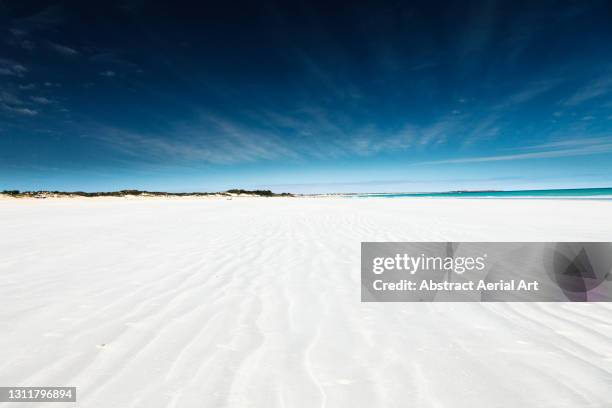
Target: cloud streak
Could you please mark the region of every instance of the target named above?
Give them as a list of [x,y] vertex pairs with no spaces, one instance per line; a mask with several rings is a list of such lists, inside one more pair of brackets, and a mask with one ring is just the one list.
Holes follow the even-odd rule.
[[166,162],[179,162],[220,164],[224,165],[262,160],[269,160],[286,157],[296,157],[295,152],[288,148],[274,135],[255,133],[227,120],[210,115],[201,117],[197,122],[186,124],[178,123],[171,126],[166,131],[162,130],[154,132],[134,132],[111,127],[103,126],[94,127],[94,131],[88,131],[87,135],[103,143],[108,147],[128,156],[151,162],[161,161]]
[[23,77],[25,73],[29,70],[23,65],[12,60],[0,58],[0,75],[14,76],[19,77]]
[[48,105],[53,103],[53,101],[45,97],[39,96],[31,96],[30,99],[35,102],[42,105]]
[[79,54],[79,52],[75,49],[74,48],[59,44],[55,43],[49,43],[49,47],[53,50],[60,54],[64,56],[75,56]]
[[16,107],[3,104],[2,103],[2,108],[6,111],[17,114],[27,116],[34,116],[38,114],[38,111],[29,108],[23,107]]
[[[585,156],[591,155],[612,153],[612,143],[596,143],[592,145],[568,142],[567,144],[552,144],[548,147],[573,146],[570,148],[564,148],[523,153],[501,155],[483,156],[421,162],[416,164],[428,165],[451,164],[460,164],[473,163],[492,162],[539,159]],[[536,145],[532,148],[538,148]]]
[[568,106],[576,106],[596,98],[606,95],[612,91],[612,75],[606,75],[590,82],[580,88],[572,95],[563,102],[563,105]]

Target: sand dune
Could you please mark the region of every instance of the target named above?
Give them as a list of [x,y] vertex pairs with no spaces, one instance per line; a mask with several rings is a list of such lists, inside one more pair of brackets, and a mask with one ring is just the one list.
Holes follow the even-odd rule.
[[5,200],[0,202],[0,386],[77,385],[79,408],[142,407],[488,407],[612,407],[612,305],[551,303],[469,304],[360,303],[359,267],[360,241],[452,241],[612,241],[612,206],[606,201],[284,198],[245,198],[231,200]]

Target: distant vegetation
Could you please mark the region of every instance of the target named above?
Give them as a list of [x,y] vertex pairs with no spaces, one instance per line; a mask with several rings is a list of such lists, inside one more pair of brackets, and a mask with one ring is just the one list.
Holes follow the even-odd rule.
[[288,193],[279,193],[281,194],[274,193],[270,190],[251,190],[235,189],[231,189],[226,192],[226,193],[233,194],[241,194],[261,196],[269,197],[278,196],[292,196],[292,194]]
[[73,192],[53,191],[33,191],[3,190],[0,194],[18,198],[23,197],[43,198],[48,197],[114,197],[137,196],[176,196],[180,197],[185,196],[226,196],[243,195],[267,197],[287,197],[293,195],[289,193],[274,193],[269,190],[254,190],[232,189],[227,191],[214,193],[206,192],[175,193],[135,190],[123,190],[111,192],[87,192],[77,191]]

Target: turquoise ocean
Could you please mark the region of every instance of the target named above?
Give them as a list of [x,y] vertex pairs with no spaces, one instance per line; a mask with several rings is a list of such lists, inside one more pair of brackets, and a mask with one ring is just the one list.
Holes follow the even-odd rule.
[[459,191],[441,192],[419,193],[383,193],[357,194],[356,197],[377,197],[388,198],[411,197],[431,197],[474,198],[561,198],[584,199],[608,199],[612,200],[612,186],[605,188],[591,188],[569,189],[552,189],[530,190],[487,191]]

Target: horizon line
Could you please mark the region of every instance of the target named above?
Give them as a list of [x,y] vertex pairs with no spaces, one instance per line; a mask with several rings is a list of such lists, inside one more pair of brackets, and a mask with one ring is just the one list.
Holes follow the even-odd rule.
[[509,190],[497,189],[465,189],[438,191],[401,191],[379,192],[331,192],[309,193],[274,192],[272,189],[239,189],[235,188],[221,191],[188,191],[176,192],[130,189],[126,189],[107,191],[94,191],[76,190],[72,191],[54,190],[30,190],[8,189],[0,190],[0,194],[5,195],[23,195],[48,193],[66,195],[140,195],[144,194],[159,195],[204,195],[227,194],[278,195],[300,195],[304,196],[315,195],[375,195],[410,194],[438,194],[461,193],[480,193],[487,192],[498,193],[502,192],[509,193],[551,191],[569,191],[592,190],[612,190],[612,186],[606,187],[589,187],[567,188],[547,188],[513,189]]

